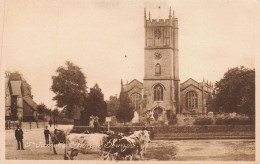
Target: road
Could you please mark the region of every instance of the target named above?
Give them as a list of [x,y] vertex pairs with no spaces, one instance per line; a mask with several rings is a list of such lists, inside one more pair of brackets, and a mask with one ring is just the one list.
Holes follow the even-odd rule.
[[[164,160],[187,161],[197,160],[216,161],[255,161],[255,139],[246,139],[244,140],[153,140],[149,145],[146,156],[145,155],[146,160]],[[35,129],[31,130],[27,129],[24,129],[24,144],[25,150],[16,150],[16,141],[14,135],[14,130],[6,130],[5,132],[6,136],[5,140],[6,154],[6,159],[31,160],[63,160],[64,144],[59,144],[57,148],[58,155],[54,155],[50,148],[44,146],[44,140],[43,129]],[[81,160],[96,160],[100,159],[98,154],[91,154],[85,155],[79,154],[76,159]],[[61,126],[60,124],[59,128],[68,128],[68,126]]]

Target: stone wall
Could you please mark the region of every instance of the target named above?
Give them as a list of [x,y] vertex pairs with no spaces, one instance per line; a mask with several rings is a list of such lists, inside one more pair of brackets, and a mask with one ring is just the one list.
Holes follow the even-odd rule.
[[[187,125],[185,126],[146,126],[147,130],[155,132],[154,133],[154,134],[161,133],[209,133],[228,132],[255,132],[255,125]],[[128,127],[131,131],[141,130],[145,127],[141,126],[113,126],[109,128],[111,129],[110,130],[117,132],[123,132],[127,130]],[[94,127],[84,126],[74,126],[72,132],[78,133],[82,133],[86,130],[88,130],[92,131]],[[103,126],[102,125],[101,130],[107,130],[107,127]]]

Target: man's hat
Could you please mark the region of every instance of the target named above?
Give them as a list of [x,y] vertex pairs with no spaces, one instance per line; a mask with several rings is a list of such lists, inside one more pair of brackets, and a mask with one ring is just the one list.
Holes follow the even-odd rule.
[[21,126],[17,125],[17,128]]

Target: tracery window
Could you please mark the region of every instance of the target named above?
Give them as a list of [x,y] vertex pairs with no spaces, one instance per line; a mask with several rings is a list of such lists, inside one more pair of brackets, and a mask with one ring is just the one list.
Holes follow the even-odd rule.
[[154,88],[153,90],[154,92],[154,101],[162,101],[163,99],[163,87],[161,85],[157,84]]
[[191,109],[199,107],[198,106],[198,100],[197,93],[193,91],[189,91],[191,92],[187,92],[186,95],[186,105],[187,109]]
[[133,93],[133,95],[132,93],[130,97],[131,97],[132,104],[135,108],[135,110],[139,110],[140,108],[141,101],[142,97],[141,94],[137,93]]

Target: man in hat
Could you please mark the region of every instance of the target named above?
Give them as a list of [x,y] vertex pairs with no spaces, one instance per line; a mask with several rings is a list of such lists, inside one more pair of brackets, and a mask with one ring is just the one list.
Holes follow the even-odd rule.
[[50,131],[48,130],[48,126],[46,126],[44,132],[45,139],[46,145],[46,146],[49,145],[49,139]]
[[25,150],[23,147],[23,140],[22,142],[23,138],[23,132],[19,125],[17,125],[17,129],[15,131],[15,135],[17,142],[18,146],[18,150],[20,150],[21,147],[21,150]]

